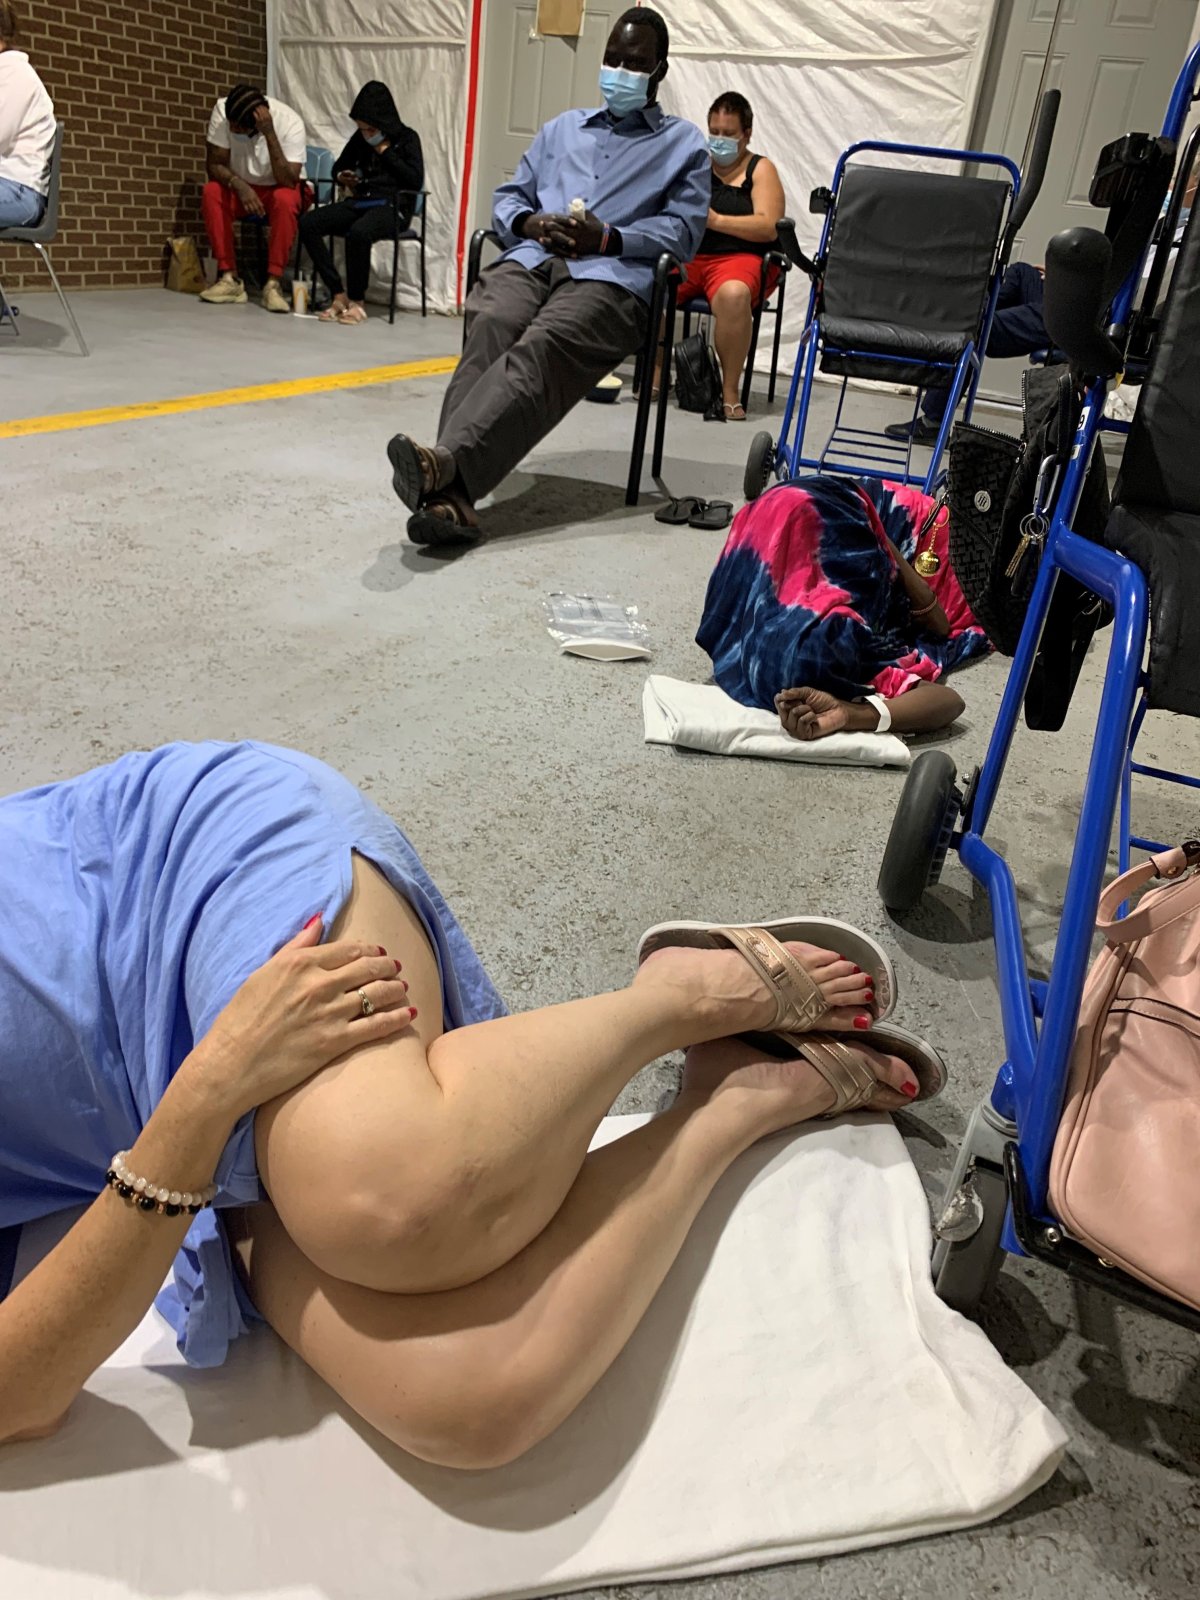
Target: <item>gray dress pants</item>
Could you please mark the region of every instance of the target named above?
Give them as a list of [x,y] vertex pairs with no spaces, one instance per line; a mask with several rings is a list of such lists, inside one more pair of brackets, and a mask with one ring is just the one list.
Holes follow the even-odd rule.
[[531,271],[517,262],[499,262],[482,274],[467,302],[465,350],[445,395],[437,443],[453,453],[463,485],[473,502],[485,497],[601,379],[645,342],[650,308],[633,293],[611,283],[573,279],[565,262],[555,259]]

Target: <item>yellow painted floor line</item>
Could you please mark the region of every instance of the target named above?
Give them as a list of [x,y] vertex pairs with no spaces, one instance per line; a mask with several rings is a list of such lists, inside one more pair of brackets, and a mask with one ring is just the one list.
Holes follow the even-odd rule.
[[311,395],[449,373],[457,366],[457,356],[434,358],[184,396],[177,398],[10,420],[0,422],[0,439],[12,438],[165,417],[178,414],[263,401]]

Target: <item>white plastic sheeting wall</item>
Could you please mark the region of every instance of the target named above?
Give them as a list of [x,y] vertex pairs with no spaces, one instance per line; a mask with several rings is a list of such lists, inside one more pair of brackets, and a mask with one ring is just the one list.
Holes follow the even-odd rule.
[[[330,148],[336,157],[354,129],[347,112],[360,86],[373,78],[385,82],[393,92],[402,119],[420,133],[424,153],[428,202],[428,279],[431,310],[454,310],[456,303],[455,246],[461,190],[468,83],[470,0],[267,0],[269,89],[304,118],[310,143]],[[417,246],[401,246],[399,306],[419,309]],[[390,283],[392,245],[375,246],[372,297],[385,296]]]
[[[829,181],[839,151],[862,137],[958,146],[967,140],[996,0],[716,0],[660,0],[672,32],[671,68],[662,97],[666,108],[703,124],[708,105],[722,89],[744,92],[756,112],[754,146],[777,161],[802,243],[815,245],[820,221],[806,211],[810,188]],[[352,128],[346,112],[359,85],[373,77],[390,84],[404,118],[422,134],[429,189],[430,292],[433,309],[453,310],[457,291],[456,244],[470,75],[471,0],[267,0],[271,89],[303,115],[312,141],[338,150]],[[786,327],[793,338],[802,324],[808,282],[793,278]],[[402,254],[402,304],[415,305],[415,250]],[[390,245],[380,245],[374,263],[378,274],[390,270]]]
[[[862,138],[961,148],[967,141],[997,0],[706,0],[662,7],[672,28],[671,65],[661,98],[668,109],[704,124],[707,108],[721,91],[738,90],[749,99],[755,116],[753,149],[770,156],[780,170],[789,214],[795,218],[802,247],[812,252],[824,220],[807,212],[810,190],[830,182],[840,150]],[[803,323],[810,284],[797,272],[789,281],[784,324],[788,364]],[[760,350],[759,368],[767,366],[766,348]]]

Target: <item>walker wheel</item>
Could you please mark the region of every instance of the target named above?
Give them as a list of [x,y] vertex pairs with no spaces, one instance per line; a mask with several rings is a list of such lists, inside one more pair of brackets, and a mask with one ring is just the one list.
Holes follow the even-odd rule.
[[766,487],[775,465],[775,447],[772,435],[766,431],[758,431],[752,440],[748,454],[743,485],[746,502],[756,501]]
[[990,1165],[976,1162],[971,1169],[969,1179],[982,1209],[982,1217],[976,1230],[969,1238],[953,1242],[942,1240],[935,1246],[932,1267],[935,1290],[944,1303],[965,1316],[974,1317],[992,1290],[1004,1257],[1001,1236],[1007,1209],[1007,1192],[1003,1174]]
[[956,765],[945,751],[929,750],[918,756],[910,769],[895,813],[878,878],[878,890],[887,909],[903,912],[917,907],[926,889],[938,881],[964,800],[957,784]]

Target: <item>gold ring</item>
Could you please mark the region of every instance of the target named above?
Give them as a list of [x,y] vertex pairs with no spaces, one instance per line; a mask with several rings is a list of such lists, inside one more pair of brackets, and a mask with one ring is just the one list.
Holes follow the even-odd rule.
[[375,1006],[366,993],[364,989],[360,988],[358,992],[360,998],[362,1015],[365,1017],[371,1016],[376,1010]]

